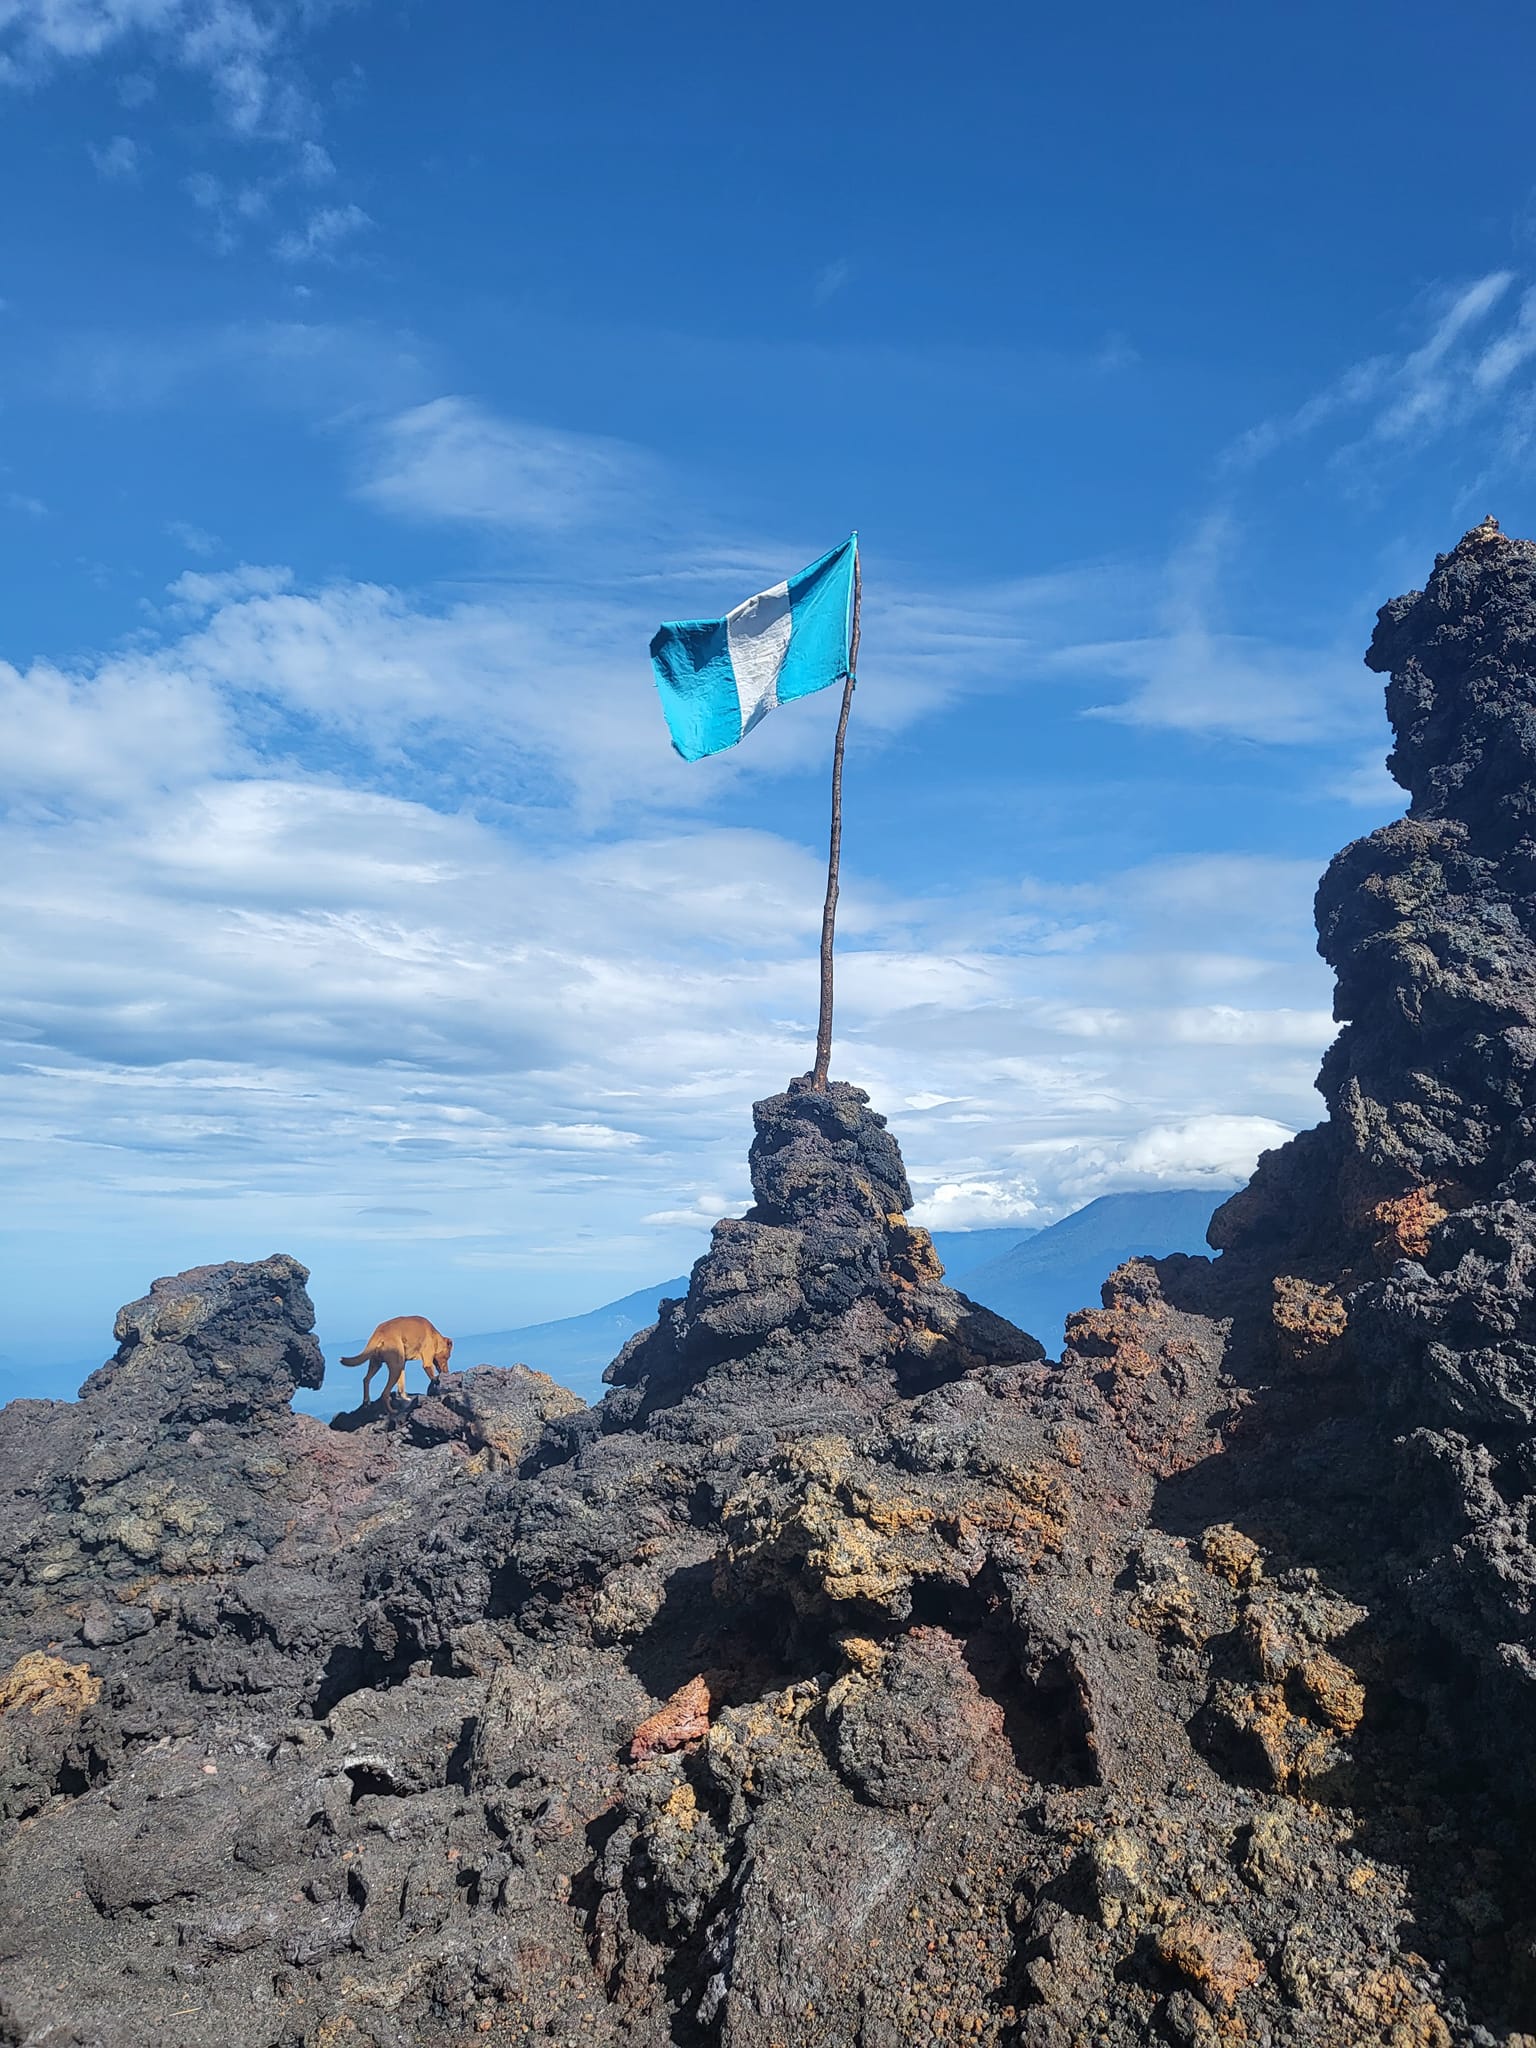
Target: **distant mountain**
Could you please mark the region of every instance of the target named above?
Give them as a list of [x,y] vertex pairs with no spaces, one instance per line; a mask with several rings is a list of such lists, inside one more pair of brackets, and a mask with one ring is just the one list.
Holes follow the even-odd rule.
[[[684,1275],[644,1288],[581,1315],[508,1330],[468,1336],[456,1341],[454,1364],[522,1362],[546,1372],[592,1401],[602,1395],[601,1371],[633,1333],[654,1321],[661,1298],[685,1294],[689,1279]],[[26,1363],[14,1356],[0,1355],[0,1404],[21,1397],[73,1400],[82,1382],[111,1353],[110,1340],[99,1357],[74,1363]],[[1034,1234],[1019,1227],[937,1232],[934,1241],[952,1282]],[[326,1419],[357,1402],[361,1375],[334,1365],[340,1354],[362,1340],[356,1333],[322,1341],[330,1365],[325,1385],[319,1390],[299,1390],[292,1399],[295,1409]],[[408,1384],[419,1391],[420,1374],[408,1367]]]
[[1204,1234],[1214,1209],[1228,1198],[1228,1190],[1185,1189],[1114,1194],[1101,1197],[1028,1240],[969,1270],[958,1284],[964,1293],[1035,1335],[1053,1356],[1061,1349],[1064,1319],[1077,1308],[1099,1306],[1101,1283],[1117,1265],[1134,1256],[1162,1256],[1174,1252],[1209,1253]]
[[[1115,1266],[1132,1256],[1205,1251],[1204,1228],[1224,1192],[1178,1190],[1103,1196],[1042,1232],[1018,1226],[932,1233],[949,1283],[1036,1335],[1052,1354],[1060,1348],[1064,1318],[1078,1307],[1098,1305],[1100,1283]],[[462,1337],[456,1341],[454,1365],[523,1363],[554,1378],[591,1402],[603,1395],[602,1371],[632,1334],[654,1322],[660,1300],[685,1294],[689,1278],[685,1274],[641,1289],[580,1315],[528,1326]],[[100,1362],[28,1367],[0,1358],[0,1404],[19,1395],[72,1400],[81,1382]],[[355,1403],[361,1390],[334,1363],[345,1343],[325,1341],[330,1367],[323,1389],[295,1393],[293,1407],[325,1419]]]
[[543,1371],[591,1401],[602,1395],[601,1372],[631,1336],[655,1321],[660,1300],[685,1295],[689,1279],[685,1274],[634,1292],[581,1315],[514,1329],[469,1336],[455,1342],[454,1365],[523,1363],[536,1370]]
[[957,1286],[961,1277],[1039,1234],[1036,1229],[1014,1226],[969,1230],[937,1231],[932,1233],[934,1245],[945,1268],[946,1281]]

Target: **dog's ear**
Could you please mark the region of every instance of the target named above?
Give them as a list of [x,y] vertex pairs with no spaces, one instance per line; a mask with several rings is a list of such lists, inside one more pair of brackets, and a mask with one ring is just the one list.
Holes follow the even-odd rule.
[[454,1345],[453,1340],[449,1338],[445,1340],[445,1356],[451,1355]]

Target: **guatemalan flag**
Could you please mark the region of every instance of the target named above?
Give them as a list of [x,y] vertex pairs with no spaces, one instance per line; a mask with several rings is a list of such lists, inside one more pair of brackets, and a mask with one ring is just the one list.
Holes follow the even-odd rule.
[[649,646],[664,711],[676,751],[691,761],[734,746],[775,705],[809,695],[843,679],[849,674],[857,576],[857,534],[801,572],[741,604],[722,619],[663,624]]

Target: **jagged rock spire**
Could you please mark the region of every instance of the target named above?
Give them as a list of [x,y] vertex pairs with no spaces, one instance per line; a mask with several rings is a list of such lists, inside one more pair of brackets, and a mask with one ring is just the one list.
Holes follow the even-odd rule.
[[871,1400],[985,1365],[1043,1358],[1040,1343],[943,1285],[941,1266],[927,1233],[906,1223],[911,1193],[897,1143],[863,1089],[838,1081],[817,1092],[804,1079],[753,1106],[755,1136],[748,1155],[755,1201],[744,1217],[715,1224],[710,1251],[696,1264],[684,1302],[663,1302],[658,1326],[633,1338],[605,1376],[628,1396],[609,1400],[613,1415],[637,1415],[670,1401],[729,1363],[735,1378],[758,1382],[757,1395],[771,1409],[776,1391],[793,1385],[863,1387]]

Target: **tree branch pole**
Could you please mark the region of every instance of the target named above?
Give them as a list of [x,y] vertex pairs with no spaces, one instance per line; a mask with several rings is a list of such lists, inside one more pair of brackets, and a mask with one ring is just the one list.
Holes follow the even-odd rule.
[[839,882],[842,812],[842,777],[845,740],[856,677],[860,635],[861,569],[857,550],[854,563],[854,589],[848,667],[834,746],[828,880],[823,916],[820,949],[820,1004],[815,1061],[810,1084],[813,1091],[826,1092],[831,1052],[834,984],[834,934]]

